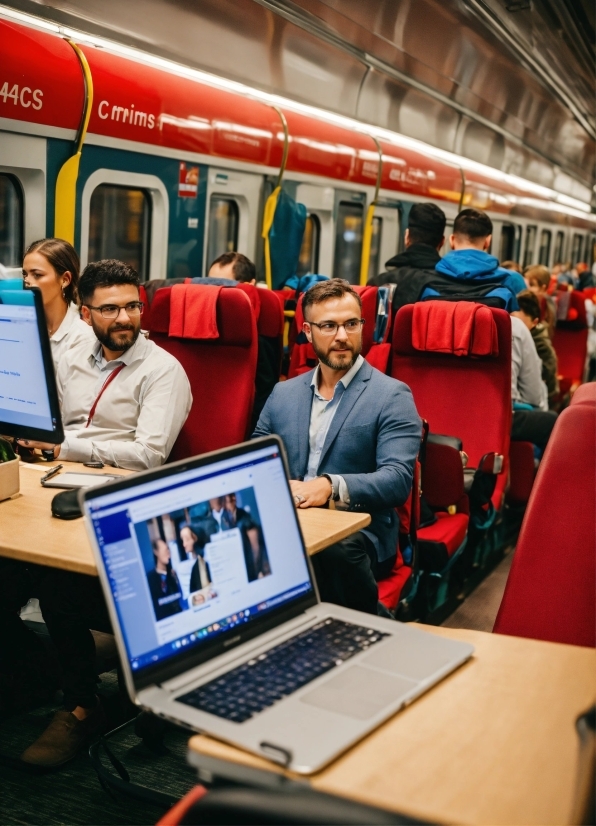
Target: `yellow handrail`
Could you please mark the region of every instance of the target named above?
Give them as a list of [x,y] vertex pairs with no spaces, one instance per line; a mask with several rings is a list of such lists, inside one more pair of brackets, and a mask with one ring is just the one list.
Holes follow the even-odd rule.
[[279,196],[283,177],[286,167],[289,149],[289,132],[286,118],[282,110],[275,105],[271,104],[272,107],[277,113],[280,118],[284,132],[284,146],[281,166],[277,182],[273,191],[267,199],[264,209],[262,231],[262,236],[264,240],[265,277],[268,288],[272,290],[272,275],[269,234],[272,226]]
[[371,137],[375,144],[379,155],[379,163],[374,197],[368,208],[364,224],[360,276],[360,285],[365,286],[367,282],[370,259],[370,254],[372,241],[374,212],[380,189],[382,177],[382,149],[377,138],[371,135]]
[[75,152],[63,165],[60,170],[56,182],[54,236],[68,241],[74,245],[76,209],[76,186],[83,144],[86,136],[92,108],[93,98],[93,82],[90,67],[84,54],[78,46],[70,39],[66,39],[75,52],[82,69],[85,85],[85,99],[81,124],[78,131],[75,143]]

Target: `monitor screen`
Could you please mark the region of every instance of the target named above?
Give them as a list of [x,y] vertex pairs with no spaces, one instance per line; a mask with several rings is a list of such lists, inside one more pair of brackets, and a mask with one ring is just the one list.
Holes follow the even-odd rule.
[[0,434],[57,444],[64,438],[60,414],[54,369],[40,290],[32,289],[27,291],[0,292]]
[[139,675],[144,669],[211,643],[214,639],[255,621],[269,612],[314,593],[312,582],[279,447],[275,445],[243,452],[239,455],[112,492],[94,491],[85,504],[100,552],[131,668]]

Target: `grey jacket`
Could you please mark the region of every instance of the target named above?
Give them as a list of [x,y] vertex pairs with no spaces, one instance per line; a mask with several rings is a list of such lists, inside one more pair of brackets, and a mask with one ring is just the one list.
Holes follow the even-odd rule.
[[[341,474],[345,480],[350,498],[350,510],[369,512],[373,521],[364,531],[375,545],[380,562],[396,554],[399,523],[394,508],[403,504],[407,499],[411,489],[414,463],[420,446],[421,424],[410,390],[406,385],[381,373],[365,362],[347,388],[330,425],[321,454],[318,473]],[[277,384],[264,407],[252,437],[275,434],[282,438],[287,452],[291,479],[302,479],[307,471],[309,452],[309,430],[313,391],[311,384],[313,370],[291,380]]]

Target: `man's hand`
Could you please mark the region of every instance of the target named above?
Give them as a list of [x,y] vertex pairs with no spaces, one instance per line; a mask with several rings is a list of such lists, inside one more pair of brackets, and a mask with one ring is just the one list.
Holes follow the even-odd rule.
[[325,477],[318,477],[306,482],[291,480],[290,485],[296,507],[301,508],[306,508],[320,506],[324,505],[330,499],[332,492],[332,486],[329,480]]
[[57,459],[60,453],[61,445],[57,445],[50,443],[46,443],[37,441],[22,439],[18,439],[17,442],[18,444],[30,449],[47,450],[54,450],[54,459]]

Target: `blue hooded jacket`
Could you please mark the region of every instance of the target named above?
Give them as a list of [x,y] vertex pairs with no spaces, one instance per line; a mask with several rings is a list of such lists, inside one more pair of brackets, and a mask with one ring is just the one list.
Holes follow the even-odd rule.
[[527,288],[525,282],[519,273],[501,268],[497,258],[483,251],[474,249],[452,250],[444,256],[436,265],[436,271],[450,278],[469,282],[476,282],[480,285],[484,282],[499,282],[512,293],[512,300],[506,308],[510,311],[518,309],[516,295]]

